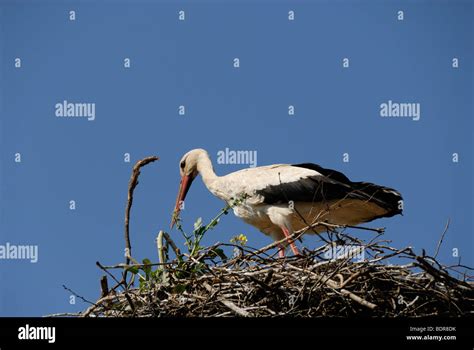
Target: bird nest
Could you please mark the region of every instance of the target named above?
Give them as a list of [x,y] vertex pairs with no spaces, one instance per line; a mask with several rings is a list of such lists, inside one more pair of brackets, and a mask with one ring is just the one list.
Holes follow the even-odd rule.
[[[372,258],[359,260],[350,249],[336,249],[341,246],[334,240],[315,250],[306,250],[302,256],[279,258],[269,255],[265,249],[255,250],[234,244],[234,257],[227,259],[223,258],[221,249],[228,245],[220,244],[201,250],[198,256],[191,258],[185,254],[167,264],[138,264],[134,266],[142,271],[140,287],[133,288],[127,287],[121,293],[115,288],[104,293],[103,297],[81,316],[136,317],[212,317],[236,316],[245,317],[272,317],[279,316],[302,317],[349,317],[359,315],[390,317],[449,316],[474,315],[474,286],[468,277],[458,278],[452,276],[452,272],[462,267],[443,267],[433,257],[416,255],[411,248],[396,250],[385,241],[378,240],[365,244],[351,244],[351,248]],[[343,252],[334,259],[326,259],[328,252]],[[386,262],[401,258],[406,263],[394,265]],[[354,238],[344,235],[344,240],[354,242]],[[120,265],[103,269],[124,267]]]
[[[188,252],[183,254],[167,233],[160,230],[157,240],[158,262],[154,263],[145,258],[141,264],[132,257],[129,230],[130,212],[133,201],[133,192],[137,185],[141,167],[154,161],[158,157],[149,157],[140,161],[134,166],[129,184],[125,223],[126,262],[113,266],[97,265],[106,273],[101,280],[101,298],[76,316],[87,317],[297,317],[342,317],[361,316],[384,317],[459,316],[474,315],[474,286],[472,276],[467,275],[472,269],[464,265],[444,266],[436,260],[447,226],[432,257],[423,252],[417,255],[412,248],[397,249],[391,246],[389,241],[383,240],[382,229],[366,229],[376,234],[368,241],[363,241],[347,234],[347,227],[328,227],[328,234],[316,236],[322,240],[321,246],[312,250],[305,249],[301,255],[282,258],[276,256],[275,247],[282,242],[276,242],[259,250],[248,247],[245,239],[238,238],[231,244],[218,243],[210,247],[200,247],[201,239],[206,232],[216,226],[220,217],[228,212],[229,206],[207,225],[197,222],[192,235],[185,235],[178,220],[178,228],[185,237]],[[295,241],[306,231],[302,230],[293,234],[290,238]],[[109,288],[109,280],[115,281],[114,287]]]

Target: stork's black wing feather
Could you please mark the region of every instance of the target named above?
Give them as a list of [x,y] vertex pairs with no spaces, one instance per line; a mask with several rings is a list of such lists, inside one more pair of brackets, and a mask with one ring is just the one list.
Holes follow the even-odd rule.
[[310,163],[292,165],[292,166],[314,170],[320,174],[314,176],[304,177],[296,181],[277,184],[259,190],[256,192],[264,198],[263,203],[270,204],[277,204],[288,203],[289,201],[314,203],[335,200],[352,199],[372,202],[387,210],[387,217],[401,213],[399,206],[399,202],[402,198],[399,192],[393,189],[366,182],[352,182],[342,173],[332,169],[328,169],[324,168],[319,165]]
[[324,168],[317,164],[311,163],[303,163],[301,164],[297,164],[291,165],[291,166],[304,168],[317,171],[319,173],[327,177],[328,178],[332,179],[344,184],[351,184],[351,181],[342,173],[335,170],[331,169]]

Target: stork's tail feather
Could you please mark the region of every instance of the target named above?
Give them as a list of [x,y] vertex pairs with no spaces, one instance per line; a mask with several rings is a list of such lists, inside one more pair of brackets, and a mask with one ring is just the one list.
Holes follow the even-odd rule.
[[356,195],[361,195],[367,199],[370,202],[374,203],[388,211],[379,217],[391,217],[398,214],[402,214],[403,208],[403,199],[400,193],[394,189],[366,182],[352,182],[352,186]]

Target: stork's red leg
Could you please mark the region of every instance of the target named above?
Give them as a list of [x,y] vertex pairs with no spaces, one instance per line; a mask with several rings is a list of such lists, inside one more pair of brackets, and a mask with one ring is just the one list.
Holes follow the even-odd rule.
[[280,244],[278,247],[278,253],[280,258],[284,258],[285,256],[285,250],[284,246]]
[[298,249],[293,240],[290,240],[290,235],[289,231],[285,226],[281,226],[281,228],[290,245],[291,249],[295,255],[300,255],[300,253]]

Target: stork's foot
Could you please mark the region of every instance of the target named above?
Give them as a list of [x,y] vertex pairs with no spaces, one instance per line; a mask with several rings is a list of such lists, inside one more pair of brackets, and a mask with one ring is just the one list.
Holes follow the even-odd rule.
[[[294,255],[301,255],[296,245],[292,239],[290,239],[290,234],[288,229],[284,226],[281,227],[281,228],[286,238],[290,245],[290,247]],[[283,252],[283,257],[284,255],[284,250]],[[279,253],[280,255],[280,250]]]

